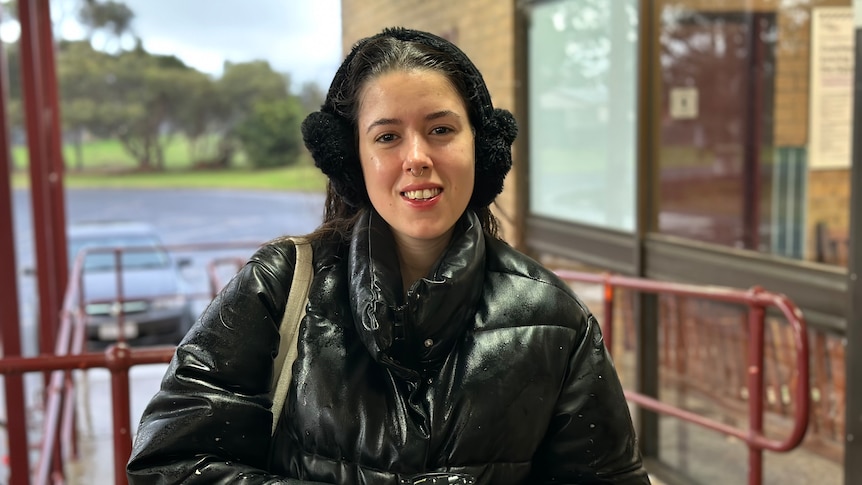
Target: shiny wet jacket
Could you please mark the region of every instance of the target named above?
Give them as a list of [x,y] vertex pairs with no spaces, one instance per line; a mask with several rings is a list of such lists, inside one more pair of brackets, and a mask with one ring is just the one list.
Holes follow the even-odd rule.
[[431,273],[404,293],[391,231],[373,211],[363,214],[348,243],[320,238],[314,242],[314,273],[289,393],[275,435],[271,438],[270,383],[281,320],[293,272],[294,248],[290,241],[275,241],[263,246],[209,306],[175,352],[160,389],[143,414],[127,470],[130,483],[199,483],[396,485],[414,483],[422,473],[445,472],[453,477],[436,483],[519,484],[649,483],[637,447],[628,408],[595,318],[558,278],[529,258],[484,233],[470,211],[458,223],[451,244]]

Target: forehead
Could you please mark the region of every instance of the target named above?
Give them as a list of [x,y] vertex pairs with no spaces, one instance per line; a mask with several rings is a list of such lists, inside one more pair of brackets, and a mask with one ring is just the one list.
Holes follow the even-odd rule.
[[466,103],[449,78],[441,72],[424,69],[388,71],[370,78],[364,83],[359,92],[357,113],[359,118],[370,115],[375,111],[384,109],[416,107],[417,103],[449,105],[445,108],[452,110],[458,108],[466,114]]

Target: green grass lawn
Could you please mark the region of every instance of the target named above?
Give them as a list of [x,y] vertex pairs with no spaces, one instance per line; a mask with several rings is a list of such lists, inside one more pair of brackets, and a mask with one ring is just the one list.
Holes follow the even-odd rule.
[[[209,169],[192,170],[187,143],[180,137],[174,137],[165,150],[165,172],[137,172],[135,161],[123,149],[117,140],[97,140],[83,144],[83,170],[65,169],[64,184],[66,188],[223,188],[306,191],[324,191],[327,178],[311,163],[310,157],[306,154],[293,166],[285,168],[258,170],[248,167],[242,155],[236,157],[232,168],[223,170]],[[19,146],[12,149],[16,169],[13,175],[13,184],[17,187],[29,186],[29,173],[27,169],[27,149]],[[67,168],[75,164],[75,155],[72,146],[64,146],[64,152]]]

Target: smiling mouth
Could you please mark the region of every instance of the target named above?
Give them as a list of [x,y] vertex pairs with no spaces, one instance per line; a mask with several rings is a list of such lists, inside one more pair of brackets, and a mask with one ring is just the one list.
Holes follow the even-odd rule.
[[417,190],[402,192],[402,195],[409,199],[414,200],[425,200],[430,199],[438,195],[443,191],[439,188],[435,188],[433,189],[429,189]]

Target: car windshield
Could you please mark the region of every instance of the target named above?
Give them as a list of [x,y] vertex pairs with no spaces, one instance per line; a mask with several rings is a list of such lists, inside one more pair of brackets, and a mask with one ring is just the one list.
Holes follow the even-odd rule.
[[104,236],[89,238],[83,238],[72,240],[70,246],[70,261],[72,261],[82,249],[102,248],[98,251],[88,252],[84,264],[84,271],[113,271],[115,267],[116,257],[113,251],[105,251],[104,248],[129,248],[122,252],[122,269],[136,269],[166,267],[170,262],[169,256],[155,237],[147,236],[121,235],[123,236]]

